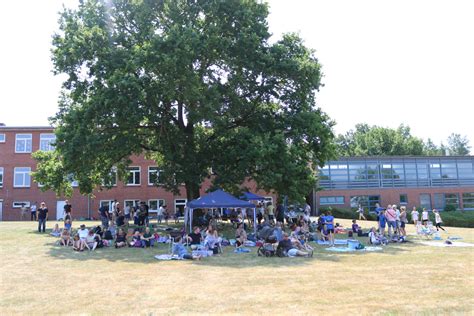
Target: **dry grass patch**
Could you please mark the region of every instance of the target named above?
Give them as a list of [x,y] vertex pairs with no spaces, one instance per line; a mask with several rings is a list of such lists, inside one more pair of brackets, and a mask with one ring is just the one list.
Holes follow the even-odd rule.
[[[441,248],[425,246],[416,243],[389,245],[383,252],[350,254],[330,253],[318,246],[314,258],[258,258],[254,248],[250,254],[234,254],[228,246],[223,256],[204,259],[200,261],[156,261],[153,255],[167,252],[167,244],[154,249],[100,249],[92,253],[80,253],[54,245],[55,238],[34,233],[35,223],[23,222],[1,222],[0,255],[2,265],[0,269],[0,315],[19,314],[151,315],[166,314],[321,314],[326,313],[341,314],[356,313],[365,314],[471,314],[474,310],[474,283],[473,270],[474,248]],[[474,242],[474,229],[448,228],[451,235],[461,236],[465,242]],[[363,226],[370,227],[373,223],[361,221]],[[346,226],[350,221],[337,220]]]

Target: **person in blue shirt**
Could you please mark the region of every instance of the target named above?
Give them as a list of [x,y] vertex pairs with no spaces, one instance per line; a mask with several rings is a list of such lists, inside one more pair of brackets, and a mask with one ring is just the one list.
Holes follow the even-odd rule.
[[195,256],[188,254],[188,252],[186,248],[183,244],[182,242],[182,238],[179,236],[175,238],[175,241],[172,248],[172,254],[174,255],[178,255],[179,258],[183,259],[196,260],[200,260],[202,256]]
[[334,246],[334,218],[331,214],[331,211],[327,211],[326,214],[326,216],[324,216],[324,220],[326,231],[329,236],[329,241],[331,246]]
[[383,210],[381,210],[378,216],[379,231],[382,236],[384,236],[385,229],[387,220],[386,221],[385,211]]

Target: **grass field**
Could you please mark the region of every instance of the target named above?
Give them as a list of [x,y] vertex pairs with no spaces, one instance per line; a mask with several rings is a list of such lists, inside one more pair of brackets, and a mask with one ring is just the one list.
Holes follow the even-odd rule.
[[[99,249],[94,252],[75,253],[69,248],[54,246],[55,238],[35,232],[36,224],[29,222],[0,222],[0,315],[80,314],[85,315],[232,314],[313,314],[374,314],[383,315],[406,314],[430,314],[472,315],[474,311],[474,248],[441,248],[412,243],[389,245],[381,253],[365,253],[349,254],[331,253],[318,246],[313,258],[267,258],[257,257],[255,248],[249,254],[233,254],[231,247],[225,247],[223,255],[196,261],[156,261],[153,256],[167,251],[167,244],[151,249]],[[462,228],[448,228],[450,235],[462,236],[464,242],[474,242],[474,229]],[[369,228],[374,223],[361,221],[362,227]],[[337,220],[348,227],[349,220]],[[48,222],[48,228],[52,227],[54,222]]]

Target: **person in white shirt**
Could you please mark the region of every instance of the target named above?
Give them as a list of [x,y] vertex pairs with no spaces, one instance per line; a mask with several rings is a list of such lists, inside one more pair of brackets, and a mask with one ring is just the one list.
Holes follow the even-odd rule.
[[412,211],[411,213],[411,217],[413,222],[416,228],[416,226],[419,220],[419,213],[416,208],[416,206],[414,206]]
[[160,205],[157,212],[157,221],[158,223],[162,223],[164,212],[165,211],[163,206],[161,205]]
[[85,226],[83,223],[80,227],[80,229],[78,231],[79,238],[82,240],[85,240],[88,235],[89,231]]
[[31,221],[37,221],[37,214],[36,216],[37,206],[35,201],[32,206],[31,204],[30,210],[31,212]]
[[427,208],[423,208],[422,217],[422,223],[425,224],[429,221],[429,214],[427,210],[425,209]]
[[438,210],[434,209],[433,210],[434,215],[435,213],[435,218],[436,228],[438,232],[440,228],[441,229],[444,231],[447,231],[440,225],[442,224],[442,220]]

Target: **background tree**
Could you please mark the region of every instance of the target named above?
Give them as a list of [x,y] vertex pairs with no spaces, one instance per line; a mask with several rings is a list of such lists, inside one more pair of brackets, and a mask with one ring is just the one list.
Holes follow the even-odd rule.
[[[267,6],[259,1],[181,0],[147,1],[110,1],[91,0],[81,1],[77,10],[65,9],[60,18],[60,31],[53,39],[53,60],[55,74],[67,74],[60,100],[60,110],[52,120],[57,134],[56,153],[37,153],[38,170],[33,176],[44,185],[43,190],[54,189],[58,194],[67,191],[70,177],[78,181],[81,193],[89,193],[103,184],[103,179],[109,177],[112,168],[116,168],[120,178],[124,177],[132,155],[145,154],[156,161],[162,171],[160,181],[166,189],[177,192],[180,183],[185,183],[188,200],[199,196],[200,185],[212,168],[214,184],[234,191],[247,178],[256,180],[259,187],[301,200],[315,184],[313,168],[324,163],[334,152],[332,122],[315,104],[314,93],[320,86],[320,66],[312,51],[305,47],[298,36],[289,34],[273,44],[268,43]],[[59,173],[53,176],[52,169]]]
[[396,129],[374,126],[370,126],[367,124],[357,124],[355,130],[351,130],[344,135],[339,135],[336,139],[339,156],[382,156],[405,155],[422,155],[424,148],[424,142],[419,138],[412,136],[408,126],[401,125]]
[[467,137],[466,136],[462,136],[459,134],[452,133],[448,138],[448,143],[447,150],[449,153],[449,155],[458,155],[462,156],[469,155],[471,146],[469,145],[469,141]]

